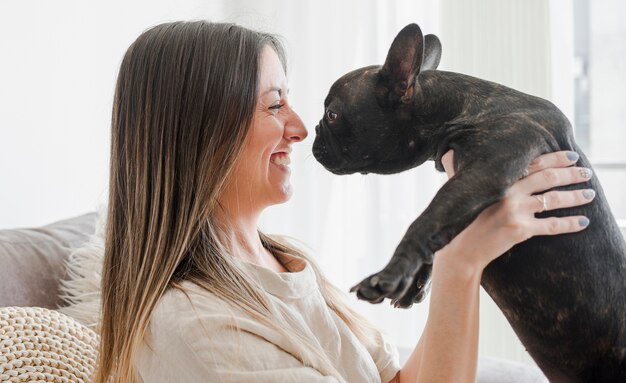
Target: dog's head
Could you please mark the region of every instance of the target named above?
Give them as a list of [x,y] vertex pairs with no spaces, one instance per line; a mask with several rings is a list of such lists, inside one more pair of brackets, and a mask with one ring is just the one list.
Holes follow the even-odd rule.
[[[421,164],[427,159],[419,155],[423,150],[430,132],[424,129],[423,135],[415,132],[420,117],[415,115],[416,79],[421,71],[436,69],[441,56],[441,45],[437,37],[433,35],[423,36],[418,24],[410,24],[400,31],[393,42],[383,66],[370,66],[355,70],[338,79],[332,86],[324,103],[325,109],[324,115],[316,129],[316,136],[313,146],[313,155],[327,169],[335,174],[368,173],[390,174],[400,172]],[[429,122],[421,121],[425,126]]]

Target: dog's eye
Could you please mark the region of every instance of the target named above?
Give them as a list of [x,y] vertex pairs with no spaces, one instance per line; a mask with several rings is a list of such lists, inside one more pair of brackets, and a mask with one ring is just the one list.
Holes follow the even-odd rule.
[[335,121],[337,117],[337,113],[330,111],[332,110],[327,110],[326,115],[327,120],[330,122]]

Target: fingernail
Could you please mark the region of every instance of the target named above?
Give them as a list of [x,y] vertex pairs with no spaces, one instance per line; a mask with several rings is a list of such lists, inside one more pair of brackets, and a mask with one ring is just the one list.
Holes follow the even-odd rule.
[[579,225],[582,227],[587,227],[589,224],[589,219],[585,217],[583,217],[579,219]]
[[587,168],[581,168],[580,171],[580,175],[584,178],[590,179],[593,173],[593,172],[591,169]]
[[584,198],[585,198],[588,200],[590,200],[594,198],[596,194],[594,190],[592,189],[586,189],[588,190],[584,190],[582,194],[583,194]]
[[573,151],[568,151],[566,154],[567,158],[571,161],[575,161],[579,159],[579,154]]

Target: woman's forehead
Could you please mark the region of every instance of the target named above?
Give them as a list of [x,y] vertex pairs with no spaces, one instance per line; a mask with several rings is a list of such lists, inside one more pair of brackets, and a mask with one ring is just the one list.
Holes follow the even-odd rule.
[[278,92],[281,97],[286,95],[288,92],[288,88],[286,76],[281,62],[275,51],[271,47],[266,46],[263,51],[261,60],[260,91],[262,95],[273,92]]

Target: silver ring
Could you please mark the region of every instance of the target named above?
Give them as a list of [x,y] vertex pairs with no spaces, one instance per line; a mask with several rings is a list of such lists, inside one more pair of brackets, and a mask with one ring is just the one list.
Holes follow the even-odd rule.
[[528,176],[529,175],[529,171],[526,167],[526,170],[525,168],[522,174],[522,178],[524,178]]
[[546,211],[547,209],[547,202],[543,194],[538,194],[540,195],[533,195],[533,197],[537,199],[542,205],[542,209],[540,212]]

